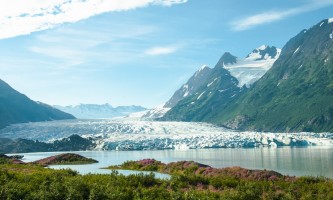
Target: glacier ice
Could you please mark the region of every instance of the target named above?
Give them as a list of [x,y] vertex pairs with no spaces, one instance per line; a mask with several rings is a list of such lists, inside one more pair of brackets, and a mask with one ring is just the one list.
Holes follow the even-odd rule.
[[126,119],[104,119],[102,120],[68,120],[48,122],[42,122],[19,124],[13,125],[1,130],[0,131],[0,137],[13,138],[22,138],[47,142],[51,142],[55,140],[65,138],[71,135],[76,134],[86,138],[93,138],[97,145],[96,150],[141,150],[164,149],[176,149],[181,150],[188,149],[211,148],[231,148],[254,147],[260,147],[265,146],[269,147],[290,146],[327,145],[333,145],[333,133],[276,133],[244,132],[236,131],[215,126],[207,123],[185,122],[168,122],[150,121]]

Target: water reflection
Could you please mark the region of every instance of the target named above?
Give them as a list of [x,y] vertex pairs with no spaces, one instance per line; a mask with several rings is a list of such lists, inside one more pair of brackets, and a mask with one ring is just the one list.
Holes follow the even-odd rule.
[[[153,158],[166,163],[184,160],[191,160],[219,168],[223,167],[238,166],[251,169],[264,169],[277,171],[285,175],[306,176],[325,176],[333,179],[333,147],[317,147],[295,148],[286,147],[284,148],[269,148],[235,149],[200,149],[180,151],[173,150],[151,151],[99,151],[73,152],[84,156],[98,160],[99,163],[88,165],[64,166],[78,171],[83,174],[90,173],[103,173],[107,172],[99,168],[113,165],[117,165],[129,160],[138,160],[146,158]],[[59,152],[54,152],[52,153],[35,153],[23,154],[25,157],[25,161],[32,161],[52,155],[59,154]]]

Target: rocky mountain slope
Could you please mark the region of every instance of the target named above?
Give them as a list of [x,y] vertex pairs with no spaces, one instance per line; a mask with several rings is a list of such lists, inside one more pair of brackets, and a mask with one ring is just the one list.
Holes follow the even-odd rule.
[[[182,100],[165,115],[164,119],[169,120],[198,121],[210,122],[230,128],[244,130],[280,132],[298,131],[329,132],[333,131],[333,19],[326,19],[307,30],[303,30],[283,47],[282,52],[275,48],[261,47],[255,50],[244,59],[240,60],[229,53],[225,53],[212,71],[211,77],[197,93]],[[272,63],[273,67],[267,66],[255,67],[246,63],[250,60],[259,64],[264,59],[266,63]],[[251,78],[252,74],[265,74],[260,78]],[[255,68],[254,73],[244,69]]]
[[329,131],[333,131],[333,23],[333,19],[326,19],[309,29],[301,31],[298,35],[293,38],[284,46],[280,57],[269,71],[245,94],[240,97],[236,102],[229,106],[225,113],[218,112],[218,116],[211,120],[214,122],[232,128],[252,130],[269,131],[313,131],[318,132]]
[[17,123],[21,123],[43,121],[57,120],[66,119],[74,119],[75,117],[71,115],[54,108],[48,105],[38,102],[33,101],[26,96],[22,94],[15,90],[6,83],[0,79],[0,128],[3,128],[8,125]]
[[228,52],[224,53],[214,68],[210,70],[208,75],[201,82],[200,86],[190,95],[185,97],[164,116],[164,120],[200,121],[208,121],[212,118],[216,117],[216,110],[222,111],[233,101],[236,99],[242,94],[272,66],[280,54],[280,49],[264,45],[254,50],[245,59],[238,58]]
[[195,72],[193,76],[183,85],[179,88],[169,100],[165,103],[164,107],[171,108],[175,106],[178,102],[186,97],[194,94],[206,81],[209,77],[211,73],[212,69],[207,66],[208,65],[203,65],[199,70]]
[[185,98],[194,94],[206,81],[209,77],[212,70],[212,69],[208,67],[210,66],[204,65],[192,75],[187,82],[180,87],[167,102],[162,105],[156,107],[148,110],[144,112],[136,113],[133,115],[128,116],[132,118],[153,119],[157,119],[161,118],[172,108],[180,101]]

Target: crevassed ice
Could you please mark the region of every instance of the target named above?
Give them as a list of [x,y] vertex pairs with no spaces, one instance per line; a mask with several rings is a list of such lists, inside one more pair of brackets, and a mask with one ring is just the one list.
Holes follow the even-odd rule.
[[235,131],[205,123],[181,122],[168,122],[146,121],[124,120],[119,119],[117,120],[70,120],[47,122],[20,124],[14,125],[0,130],[1,137],[14,138],[22,138],[43,141],[51,141],[69,136],[73,134],[94,138],[98,145],[96,150],[132,150],[155,149],[184,149],[207,148],[242,147],[247,147],[268,146],[276,144],[279,146],[316,145],[333,145],[333,133],[273,133],[243,132]]

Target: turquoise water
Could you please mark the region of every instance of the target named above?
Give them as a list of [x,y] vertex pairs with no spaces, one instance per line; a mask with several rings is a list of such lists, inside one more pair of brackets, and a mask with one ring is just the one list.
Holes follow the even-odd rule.
[[[50,166],[53,168],[70,168],[77,171],[82,174],[93,173],[109,173],[111,171],[99,168],[120,164],[128,160],[138,160],[146,158],[153,158],[166,163],[171,162],[185,160],[191,160],[218,168],[234,166],[239,166],[251,169],[264,169],[277,171],[285,175],[298,176],[323,176],[333,178],[333,147],[316,147],[294,148],[287,147],[285,148],[277,148],[225,149],[199,149],[179,151],[175,150],[145,151],[93,151],[71,152],[77,153],[83,156],[95,159],[100,163],[85,165]],[[26,162],[36,160],[64,152],[49,152],[45,153],[29,153],[23,154]],[[121,170],[120,173],[127,174],[138,173],[133,171]],[[168,175],[156,173],[156,176],[160,178],[168,178]]]

